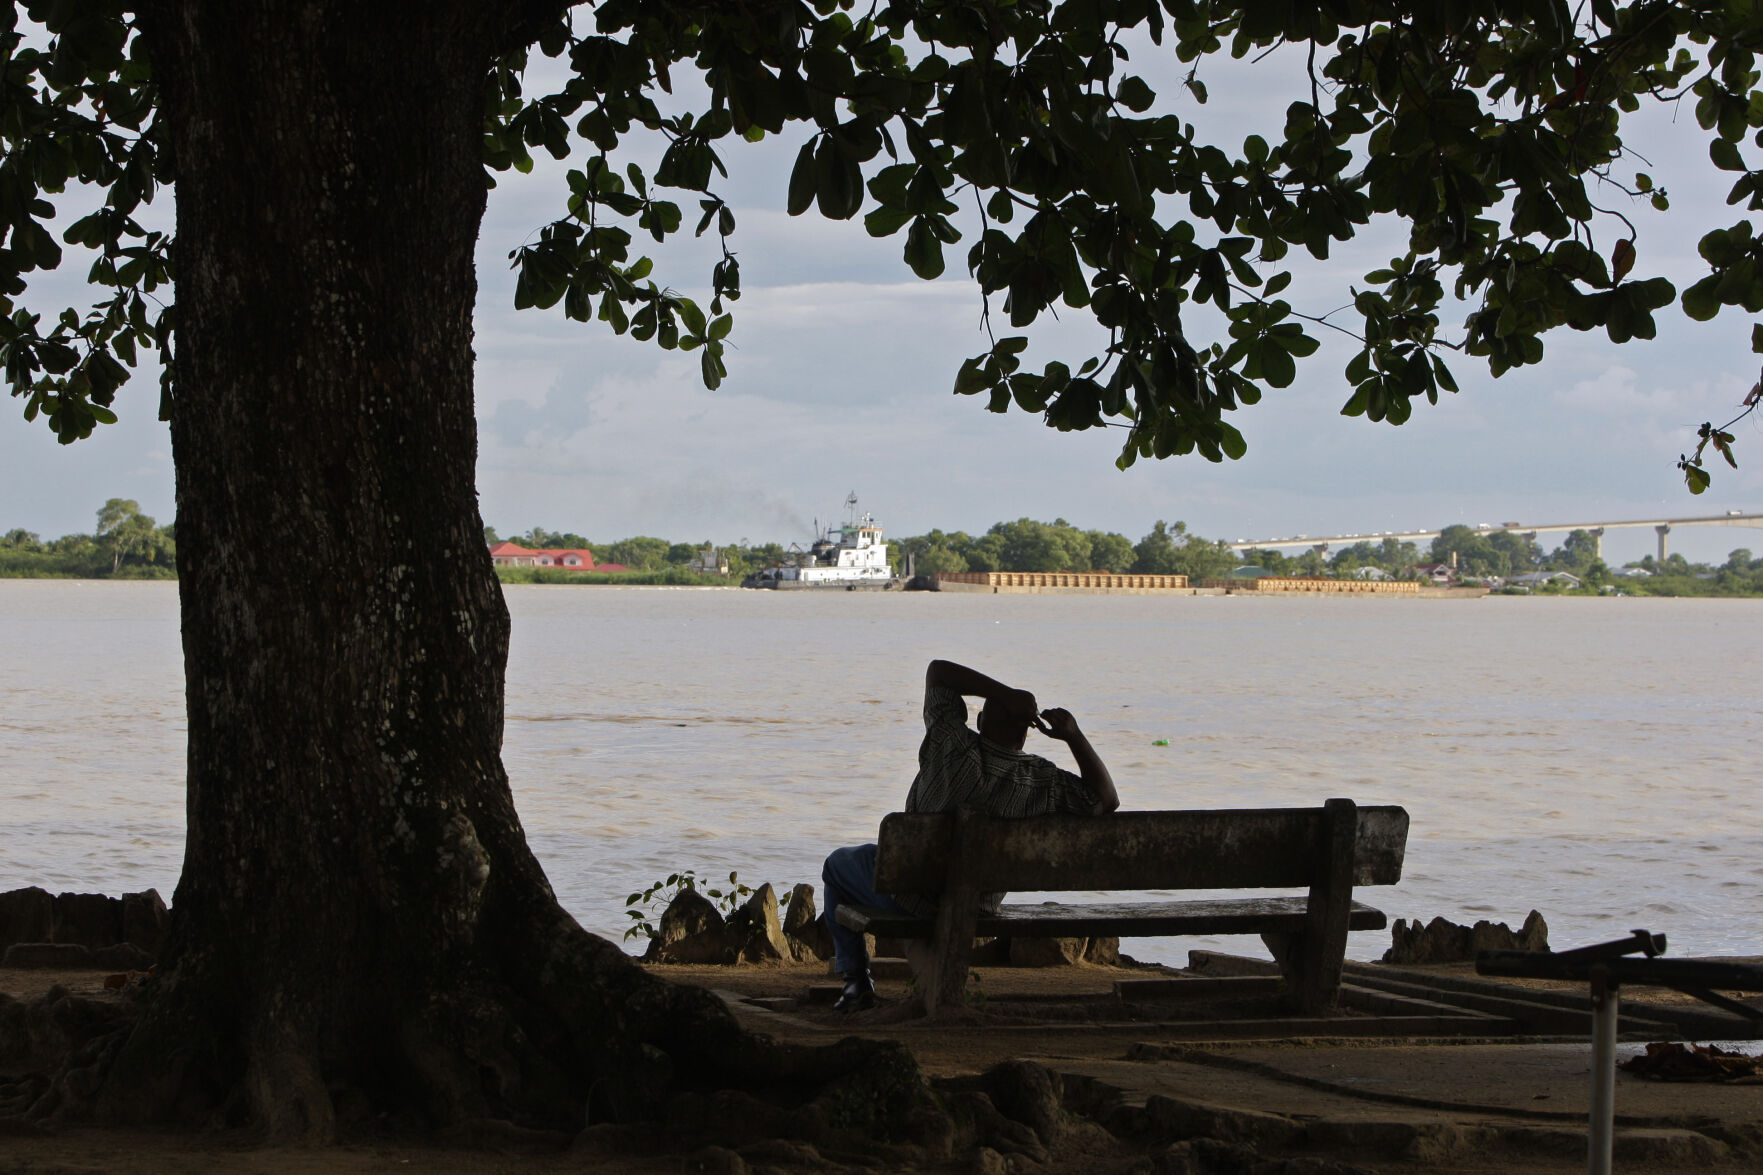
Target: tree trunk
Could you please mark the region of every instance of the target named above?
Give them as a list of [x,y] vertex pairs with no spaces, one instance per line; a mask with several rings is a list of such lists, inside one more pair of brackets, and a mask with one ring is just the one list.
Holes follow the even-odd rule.
[[476,510],[472,372],[473,250],[484,205],[481,110],[498,5],[450,0],[365,4],[169,0],[146,27],[177,182],[177,384],[172,416],[188,716],[188,843],[168,948],[134,1031],[90,1058],[86,1079],[58,1082],[59,1114],[121,1120],[253,1122],[273,1137],[326,1139],[352,1115],[393,1111],[436,1125],[490,1118],[573,1132],[589,1121],[646,1117],[682,1089],[887,1069],[875,1112],[898,1113],[919,1094],[910,1061],[881,1049],[803,1060],[743,1034],[713,996],[657,982],[561,910],[523,835],[499,755],[509,623]]

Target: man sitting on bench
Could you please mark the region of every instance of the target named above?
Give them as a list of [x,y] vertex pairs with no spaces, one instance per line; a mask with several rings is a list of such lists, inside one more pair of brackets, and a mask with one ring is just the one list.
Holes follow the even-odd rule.
[[[1032,692],[1010,687],[974,670],[945,660],[933,660],[927,668],[924,713],[926,733],[919,750],[919,769],[904,805],[907,812],[937,813],[968,804],[995,816],[1020,817],[1058,813],[1098,815],[1115,811],[1120,802],[1108,770],[1068,710],[1055,708],[1041,711]],[[897,899],[873,892],[876,844],[835,849],[823,867],[825,918],[835,944],[835,968],[846,982],[834,1009],[844,1014],[874,1007],[875,996],[863,934],[841,925],[835,917],[839,905],[848,902],[932,918],[936,909],[907,894]],[[1022,749],[1030,726],[1068,746],[1081,773],[1074,774]],[[967,696],[984,698],[976,731],[967,728]],[[985,894],[981,904],[984,912],[995,912],[1004,894]]]

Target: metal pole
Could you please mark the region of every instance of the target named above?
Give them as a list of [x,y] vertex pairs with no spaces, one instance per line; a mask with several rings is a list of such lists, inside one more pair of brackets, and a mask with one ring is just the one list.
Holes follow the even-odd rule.
[[1612,1167],[1615,1065],[1615,1047],[1618,1025],[1619,997],[1617,984],[1609,980],[1607,969],[1601,965],[1590,969],[1590,992],[1593,1011],[1593,1049],[1588,1134],[1588,1175],[1610,1175]]

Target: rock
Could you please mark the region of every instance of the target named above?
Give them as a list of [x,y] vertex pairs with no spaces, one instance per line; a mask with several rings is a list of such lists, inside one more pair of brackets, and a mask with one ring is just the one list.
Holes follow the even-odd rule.
[[824,1169],[832,1165],[813,1145],[798,1140],[780,1139],[764,1139],[742,1146],[738,1153],[750,1164],[766,1163],[772,1171],[780,1167],[786,1170],[806,1169],[810,1171]]
[[728,918],[726,928],[735,950],[735,962],[752,963],[776,963],[793,959],[794,955],[784,935],[775,893],[768,882],[757,888],[743,905]]
[[1083,959],[1088,942],[1088,938],[1028,938],[1019,937],[1011,939],[1009,960],[1011,965],[1021,967],[1047,967],[1071,965]]
[[682,1169],[687,1172],[702,1173],[706,1175],[748,1175],[749,1167],[743,1158],[735,1152],[724,1147],[712,1145],[701,1148],[682,1160]]
[[1292,1143],[1301,1136],[1304,1128],[1295,1120],[1278,1114],[1247,1108],[1236,1108],[1152,1093],[1144,1105],[1150,1136],[1175,1140],[1198,1139],[1279,1147]]
[[154,956],[131,943],[123,942],[91,951],[90,966],[110,971],[144,971],[154,965]]
[[1006,966],[1010,964],[1012,942],[1011,938],[976,938],[970,956],[970,966]]
[[122,941],[138,948],[150,956],[157,956],[162,949],[169,921],[169,912],[163,900],[156,890],[151,889],[136,893],[125,893],[121,901]]
[[834,953],[831,935],[823,919],[818,916],[815,901],[815,891],[812,885],[804,883],[793,887],[783,922],[783,933],[795,959],[803,962],[830,959]]
[[1459,961],[1469,956],[1469,928],[1457,925],[1438,916],[1423,926],[1417,919],[1412,923],[1398,918],[1391,928],[1392,947],[1382,956],[1385,963],[1412,965]]
[[61,893],[54,900],[54,924],[51,937],[52,942],[77,944],[96,949],[123,941],[122,901],[100,894]]
[[692,963],[720,963],[728,961],[731,943],[725,932],[724,920],[711,901],[692,888],[679,890],[663,912],[656,933],[643,957],[647,962]]
[[95,965],[92,960],[92,951],[86,946],[76,943],[14,943],[8,947],[0,961],[0,967],[16,968],[67,969],[87,968]]
[[1083,957],[1084,961],[1093,965],[1110,966],[1119,966],[1121,961],[1119,949],[1119,938],[1115,936],[1097,936],[1089,939]]
[[580,1158],[599,1159],[658,1153],[665,1149],[667,1139],[653,1123],[607,1123],[591,1125],[578,1134],[569,1148],[569,1155]]
[[1004,1156],[990,1147],[980,1146],[974,1153],[972,1168],[974,1175],[1007,1175],[1009,1166]]
[[47,891],[33,886],[0,894],[0,951],[16,942],[34,943],[51,941],[53,920],[54,899]]
[[1540,911],[1533,909],[1527,916],[1518,934],[1518,949],[1532,951],[1550,951],[1548,936],[1548,926]]
[[1045,1146],[1057,1146],[1067,1133],[1067,1116],[1063,1108],[1060,1078],[1042,1065],[1024,1061],[1007,1061],[994,1066],[981,1076],[983,1090],[1000,1113],[1009,1119],[1030,1127]]
[[1411,965],[1473,961],[1479,950],[1548,950],[1547,925],[1539,911],[1532,910],[1517,934],[1506,924],[1480,920],[1472,926],[1464,926],[1436,917],[1422,927],[1418,921],[1396,920],[1391,929],[1392,945],[1382,958],[1385,963]]

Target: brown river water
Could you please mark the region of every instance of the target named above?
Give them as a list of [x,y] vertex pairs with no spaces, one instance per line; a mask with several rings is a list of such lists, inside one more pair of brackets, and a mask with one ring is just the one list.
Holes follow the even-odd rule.
[[[506,589],[513,620],[504,754],[527,833],[564,904],[592,931],[622,934],[625,895],[677,869],[784,885],[815,880],[827,848],[871,838],[880,815],[900,806],[913,774],[924,663],[939,656],[964,662],[1072,710],[1113,771],[1126,808],[1309,806],[1332,796],[1405,805],[1413,820],[1403,883],[1359,895],[1394,916],[1518,922],[1532,906],[1544,911],[1557,947],[1620,936],[1634,926],[1669,934],[1672,954],[1763,954],[1763,802],[1757,788],[1763,667],[1763,601],[1505,598],[1454,600],[902,594],[525,586]],[[0,580],[0,885],[114,892],[156,887],[170,900],[183,853],[183,690],[174,584]],[[1262,954],[1255,939],[1131,941],[1128,953],[1173,963],[1194,945]],[[1388,935],[1355,933],[1349,954],[1375,958]],[[1063,747],[1031,737],[1030,749],[1068,763]]]

